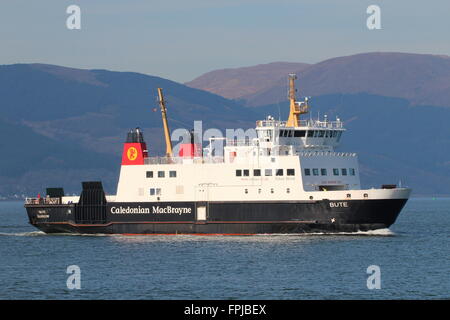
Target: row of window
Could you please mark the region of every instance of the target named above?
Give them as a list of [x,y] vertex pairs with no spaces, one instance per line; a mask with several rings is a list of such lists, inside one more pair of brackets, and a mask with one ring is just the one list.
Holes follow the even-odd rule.
[[[157,177],[160,178],[164,178],[165,176],[165,171],[157,171]],[[170,178],[174,178],[177,177],[177,172],[175,171],[169,171],[169,176]],[[154,172],[152,171],[147,171],[146,173],[146,177],[149,178],[153,178],[154,176]]]
[[319,138],[323,137],[328,138],[340,138],[342,131],[334,130],[307,130],[309,131],[303,130],[280,130],[279,132],[279,136],[282,137],[309,137],[314,138],[318,137]]
[[[276,176],[284,176],[284,169],[273,169],[275,170],[269,169],[264,169],[264,176],[272,176],[274,172],[275,177]],[[243,176],[246,177],[250,176],[250,170],[248,169],[237,169],[236,172],[236,176],[239,177]],[[253,169],[253,176],[258,177],[262,175],[262,170],[260,169]],[[295,169],[286,169],[286,176],[295,176]]]
[[[310,176],[311,174],[314,176],[319,176],[319,172],[321,176],[325,176],[328,175],[327,171],[328,170],[324,168],[318,169],[320,168],[312,168],[314,169],[305,168],[304,171],[305,176]],[[337,168],[333,168],[333,175],[336,176],[342,175],[343,176],[352,175],[350,176],[355,176],[355,169],[351,168],[347,170],[347,168],[343,168],[339,169]]]

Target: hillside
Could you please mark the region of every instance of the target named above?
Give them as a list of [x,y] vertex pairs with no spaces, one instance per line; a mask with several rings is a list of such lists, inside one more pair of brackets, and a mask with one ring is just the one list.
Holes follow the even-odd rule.
[[[450,106],[450,57],[426,54],[390,53],[377,52],[360,54],[334,58],[294,70],[299,75],[298,86],[300,94],[306,96],[315,96],[339,93],[349,94],[358,93],[365,93],[406,99],[413,105],[421,105]],[[248,106],[256,106],[272,104],[286,99],[287,71],[283,76],[264,88],[252,93],[241,95],[238,99],[245,100]],[[222,87],[215,83],[215,92],[232,91],[235,89],[230,85],[235,80],[229,76]],[[208,73],[215,74],[216,78],[225,77],[226,73],[220,70]],[[235,74],[243,73],[246,68],[233,70]],[[206,81],[204,86],[195,86],[199,89],[207,89]],[[257,66],[248,68],[257,68]]]
[[263,64],[249,67],[237,68],[231,68],[212,71],[205,74],[185,84],[190,87],[205,90],[222,96],[231,99],[238,99],[244,96],[250,95],[269,88],[275,83],[281,79],[285,79],[287,74],[295,71],[299,71],[304,69],[309,65],[304,63],[274,62],[275,63]]
[[[4,140],[0,144],[3,155],[0,159],[0,194],[36,192],[49,184],[62,185],[72,192],[79,191],[81,180],[101,178],[106,181],[107,192],[114,193],[119,170],[122,144],[128,130],[135,127],[143,127],[149,150],[151,155],[162,154],[164,141],[161,126],[161,113],[152,111],[156,106],[157,87],[163,87],[168,109],[169,123],[172,130],[179,128],[192,128],[194,120],[203,120],[203,127],[225,128],[244,127],[253,124],[244,119],[254,117],[254,113],[225,98],[203,91],[191,88],[166,79],[128,72],[115,72],[103,70],[84,70],[41,64],[0,65],[0,133]],[[237,120],[238,112],[244,121]]]

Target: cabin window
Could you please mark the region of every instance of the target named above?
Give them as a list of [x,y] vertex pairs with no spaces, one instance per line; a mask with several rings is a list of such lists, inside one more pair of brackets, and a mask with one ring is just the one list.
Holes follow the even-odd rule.
[[250,170],[247,169],[243,170],[243,176],[249,176],[249,171]]
[[176,171],[169,171],[169,177],[173,178],[177,176]]
[[287,169],[287,176],[295,176],[295,169]]
[[354,168],[350,168],[349,171],[351,176],[355,176],[355,169]]
[[276,169],[276,176],[283,176],[283,169]]
[[313,174],[314,176],[318,176],[319,175],[319,171],[318,168],[313,168]]
[[242,170],[236,170],[236,176],[240,177],[241,175],[242,177]]
[[150,188],[150,196],[159,195],[161,195],[161,188]]
[[306,131],[304,130],[296,130],[294,133],[294,137],[305,137]]
[[310,170],[311,169],[308,168],[304,169],[305,176],[310,176],[311,172],[310,174]]
[[313,137],[314,135],[314,130],[308,130],[307,135],[307,137]]
[[290,192],[290,188],[287,188],[286,191],[289,195]]
[[333,170],[333,175],[338,176],[339,176],[339,169],[335,168]]
[[153,178],[153,171],[146,171],[146,177],[149,178]]
[[341,170],[341,174],[344,176],[348,175],[347,174],[347,169],[346,168],[342,168]]
[[274,193],[274,189],[272,187],[270,192],[273,193]]
[[272,176],[272,169],[265,169],[265,176]]
[[261,189],[258,189],[258,194],[261,194]]
[[246,189],[244,190],[245,194],[248,194],[248,189]]
[[321,174],[322,176],[326,176],[327,174],[327,169],[323,168],[321,170]]
[[253,175],[256,176],[261,176],[261,170],[259,169],[254,169],[253,171]]
[[158,178],[164,178],[165,176],[165,172],[163,171],[158,171]]

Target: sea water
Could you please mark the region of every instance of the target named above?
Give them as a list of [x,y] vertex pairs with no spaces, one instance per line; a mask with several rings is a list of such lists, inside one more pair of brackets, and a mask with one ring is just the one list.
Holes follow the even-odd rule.
[[[192,236],[188,235],[149,236],[93,235],[47,235],[30,225],[22,202],[0,202],[0,299],[450,299],[450,199],[431,199],[410,199],[394,225],[389,229],[364,232],[323,235]],[[373,283],[378,283],[379,289],[373,287]]]

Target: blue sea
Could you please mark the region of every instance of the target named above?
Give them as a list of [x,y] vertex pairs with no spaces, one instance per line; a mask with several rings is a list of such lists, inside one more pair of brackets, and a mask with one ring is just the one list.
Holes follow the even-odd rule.
[[[0,202],[0,299],[222,299],[435,299],[450,299],[450,199],[431,199],[410,199],[394,225],[389,229],[349,234],[322,235],[180,236],[62,235],[46,235],[28,224],[26,213],[22,202]],[[73,274],[67,273],[68,267],[74,265],[79,268],[79,289],[68,289],[67,281]],[[368,289],[368,279],[373,273],[367,271],[369,266],[378,266],[379,289]]]

